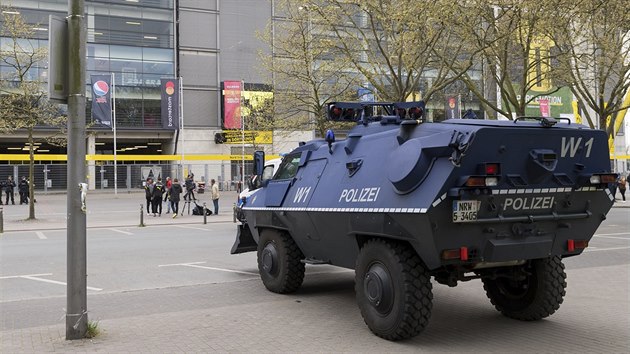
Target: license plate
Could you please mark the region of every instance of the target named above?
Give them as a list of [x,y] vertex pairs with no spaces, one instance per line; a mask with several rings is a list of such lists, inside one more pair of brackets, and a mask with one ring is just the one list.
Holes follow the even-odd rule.
[[454,223],[472,222],[477,220],[477,216],[481,202],[476,200],[457,200],[453,202],[453,211],[452,218]]

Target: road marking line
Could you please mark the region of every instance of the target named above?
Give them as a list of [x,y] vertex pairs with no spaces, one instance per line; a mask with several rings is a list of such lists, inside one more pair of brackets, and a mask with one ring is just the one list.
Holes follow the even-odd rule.
[[250,275],[254,275],[258,276],[259,274],[258,273],[241,271],[222,268],[211,267],[207,266],[202,266],[199,264],[203,264],[207,262],[191,262],[189,263],[170,264],[162,265],[158,265],[158,267],[177,266],[184,266],[203,269],[213,270],[234,273]]
[[108,228],[105,230],[109,230],[115,232],[116,232],[127,235],[134,235],[133,233],[126,231],[121,230],[114,228]]
[[[55,284],[67,286],[67,283],[48,279],[44,279],[36,277],[30,276],[21,276],[21,278],[37,281],[38,281]],[[97,291],[101,291],[104,289],[92,287],[87,286],[85,287],[89,290]]]
[[196,227],[181,225],[172,225],[172,226],[180,228],[189,229],[199,230],[204,231],[209,231],[209,230],[204,228]]
[[622,237],[606,236],[599,235],[595,237],[601,238],[614,239],[625,240],[630,241],[630,238],[626,237]]
[[606,236],[623,235],[630,235],[630,232],[623,232],[619,233],[610,233],[596,234],[593,236]]
[[583,252],[587,252],[604,251],[621,250],[623,250],[630,249],[630,247],[617,247],[615,248],[607,248],[591,249],[587,249]]
[[41,276],[50,276],[53,274],[51,273],[45,273],[41,274],[33,274],[25,275],[7,276],[0,276],[0,279],[7,279],[20,278],[26,276],[34,277]]
[[40,231],[37,231],[35,232],[39,239],[47,239],[47,238],[44,233]]
[[[0,279],[10,279],[19,278],[37,281],[67,286],[67,283],[49,279],[38,278],[41,276],[50,276],[53,274],[51,273],[46,273],[44,274],[34,274],[26,275],[10,276],[6,276],[0,277]],[[101,291],[104,289],[92,287],[87,286],[86,288],[89,290],[97,291]]]

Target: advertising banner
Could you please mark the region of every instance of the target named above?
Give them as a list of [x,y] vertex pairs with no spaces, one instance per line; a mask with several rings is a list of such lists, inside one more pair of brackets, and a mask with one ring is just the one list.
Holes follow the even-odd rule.
[[174,78],[172,79],[161,79],[161,112],[162,126],[164,129],[177,130],[179,129],[179,93],[180,95],[179,86],[179,80]]
[[241,129],[241,81],[223,81],[223,105],[224,110],[223,125],[225,129]]
[[92,118],[95,122],[112,128],[112,114],[111,91],[111,75],[91,75],[92,105]]
[[460,111],[458,99],[456,96],[448,96],[446,97],[445,108],[445,119],[456,119],[460,118]]
[[539,106],[541,117],[550,117],[550,111],[549,100],[547,99],[541,99],[538,101],[539,105]]
[[249,131],[247,130],[243,132],[240,130],[225,130],[221,133],[225,144],[240,144],[244,143],[249,144],[255,143],[256,144],[273,144],[273,131]]

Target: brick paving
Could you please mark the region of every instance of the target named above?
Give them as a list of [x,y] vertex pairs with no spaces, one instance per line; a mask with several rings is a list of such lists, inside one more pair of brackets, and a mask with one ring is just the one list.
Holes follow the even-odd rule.
[[[630,353],[630,296],[628,280],[630,276],[630,257],[625,250],[624,259],[616,264],[587,267],[571,267],[579,262],[580,257],[569,260],[567,296],[559,311],[547,319],[535,322],[520,322],[503,317],[490,305],[478,280],[450,288],[434,283],[434,309],[429,327],[415,339],[399,342],[389,342],[372,335],[363,322],[354,300],[353,272],[307,275],[304,286],[294,295],[279,295],[268,292],[257,278],[233,282],[88,295],[91,320],[98,321],[101,334],[93,339],[66,341],[63,314],[65,298],[26,299],[12,302],[0,302],[0,316],[4,330],[0,331],[0,353],[82,352],[134,353],[211,352],[317,352],[469,352],[526,353],[537,352],[592,353]],[[94,193],[89,198],[91,217],[88,227],[137,226],[133,210],[144,201],[141,193],[115,197]],[[20,222],[20,210],[5,206],[5,230],[44,229],[63,227],[65,204],[65,195],[39,196],[38,211],[43,217],[35,223]],[[208,217],[209,222],[231,221],[231,203],[235,195],[223,198],[222,205],[223,215]],[[173,220],[148,217],[148,225],[173,222],[182,223],[201,223],[202,216],[186,216]],[[114,211],[120,212],[115,219],[110,216]]]

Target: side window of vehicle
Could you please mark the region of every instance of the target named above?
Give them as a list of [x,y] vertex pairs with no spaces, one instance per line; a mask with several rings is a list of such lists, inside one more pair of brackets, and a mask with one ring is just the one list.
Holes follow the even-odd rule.
[[292,155],[285,157],[279,167],[277,172],[274,177],[274,180],[289,179],[294,177],[297,173],[299,163],[300,159],[300,154]]
[[273,164],[268,166],[266,166],[263,171],[262,178],[264,180],[268,180],[273,178],[274,168]]

